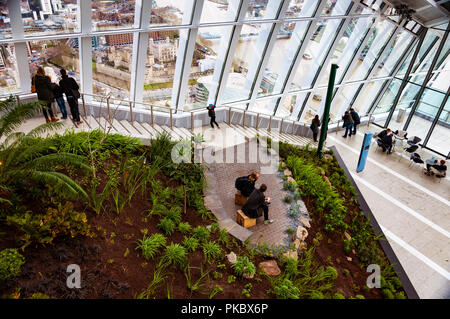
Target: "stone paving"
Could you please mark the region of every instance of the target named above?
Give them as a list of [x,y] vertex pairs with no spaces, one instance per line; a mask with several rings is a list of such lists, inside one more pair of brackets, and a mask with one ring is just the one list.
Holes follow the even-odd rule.
[[[288,212],[290,205],[284,202],[285,196],[291,194],[283,189],[283,172],[278,172],[278,158],[272,155],[266,155],[264,151],[256,160],[249,159],[249,151],[252,147],[251,143],[246,143],[223,150],[223,153],[235,151],[234,162],[228,163],[216,163],[207,165],[207,172],[206,176],[208,184],[205,202],[208,208],[214,211],[221,207],[219,219],[226,218],[228,222],[235,221],[236,215],[236,211],[242,207],[234,204],[234,198],[236,191],[234,184],[237,177],[250,174],[253,170],[260,172],[260,177],[256,184],[257,187],[264,183],[268,188],[265,195],[272,198],[272,202],[269,209],[269,218],[275,221],[271,224],[265,225],[263,216],[257,219],[257,224],[247,230],[234,223],[240,229],[239,233],[244,237],[237,236],[239,239],[244,240],[249,237],[250,244],[254,245],[266,243],[271,246],[288,246],[291,241],[286,230],[289,228],[296,230],[298,225],[301,225],[299,218],[302,214],[296,217],[289,217]],[[243,150],[245,146],[245,154],[237,154],[238,147]],[[305,212],[305,206],[300,204],[301,211]],[[271,165],[267,164],[269,159],[272,159]],[[234,232],[238,232],[235,225]]]

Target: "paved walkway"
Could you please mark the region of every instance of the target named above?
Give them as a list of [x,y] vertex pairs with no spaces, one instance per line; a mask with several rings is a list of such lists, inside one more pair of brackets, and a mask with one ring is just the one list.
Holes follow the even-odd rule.
[[[257,161],[252,161],[248,156],[250,147],[248,143],[225,149],[224,152],[234,152],[236,155],[233,162],[223,163],[216,163],[208,165],[210,174],[207,174],[207,182],[213,189],[209,189],[210,192],[214,192],[218,195],[217,199],[221,201],[221,205],[230,219],[235,220],[236,216],[236,211],[242,207],[234,204],[234,198],[236,191],[234,184],[237,177],[247,175],[252,171],[256,171],[260,172],[260,177],[256,184],[257,187],[264,183],[268,188],[265,195],[272,198],[272,202],[269,209],[269,218],[274,219],[274,223],[265,225],[263,216],[257,219],[257,224],[249,229],[252,233],[250,237],[250,244],[256,245],[266,243],[272,246],[289,246],[289,239],[286,231],[289,227],[296,229],[299,224],[298,218],[289,217],[288,212],[290,204],[285,203],[283,199],[289,192],[283,190],[282,172],[278,172],[278,159],[272,155],[270,157],[261,152],[263,156],[258,156]],[[245,154],[237,154],[239,149],[245,150]],[[272,159],[272,164],[269,169],[267,162]]]

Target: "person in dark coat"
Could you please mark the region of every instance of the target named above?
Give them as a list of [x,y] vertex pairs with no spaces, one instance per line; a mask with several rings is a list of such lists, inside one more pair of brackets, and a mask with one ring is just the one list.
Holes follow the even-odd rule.
[[78,125],[84,123],[80,120],[80,116],[78,106],[78,99],[80,96],[78,83],[72,78],[68,76],[65,69],[61,69],[60,72],[62,78],[59,83],[59,85],[66,96],[74,122]]
[[268,207],[270,203],[270,198],[265,197],[264,193],[267,189],[267,186],[264,184],[262,184],[259,189],[255,189],[250,195],[247,201],[242,208],[245,215],[251,218],[255,218],[259,217],[264,213],[264,223],[267,224],[273,223],[273,220],[268,218]]
[[208,114],[209,118],[210,116],[210,124],[213,129],[214,127],[213,123],[214,124],[218,127],[216,128],[220,128],[218,124],[215,120],[216,117],[215,112],[215,106],[213,104],[209,104],[208,108],[207,106]]
[[388,128],[384,130],[377,134],[376,137],[381,140],[382,138],[391,133],[391,130]]
[[345,139],[347,136],[351,137],[352,135],[353,120],[352,118],[349,111],[346,111],[342,118],[344,122],[343,127],[345,127],[345,133],[343,136]]
[[384,153],[387,149],[388,150],[388,154],[391,154],[391,152],[393,141],[393,134],[391,133],[382,137],[380,141],[382,142],[381,147]]
[[58,84],[54,83],[52,83],[52,91],[59,107],[62,115],[62,119],[67,119],[67,112],[65,103],[63,95],[63,92],[61,88]]
[[352,108],[350,108],[350,114],[352,118],[354,123],[353,124],[353,130],[352,134],[355,135],[356,135],[357,127],[360,123],[360,117],[358,113]]
[[36,91],[38,99],[43,105],[44,103],[43,109],[43,113],[47,123],[50,122],[55,122],[59,120],[54,115],[51,105],[54,99],[54,96],[52,90],[52,85],[50,77],[46,76],[44,69],[40,66],[32,80],[32,85],[34,84]]
[[235,187],[240,191],[243,196],[248,197],[249,197],[252,192],[254,191],[255,187],[255,183],[258,178],[259,178],[259,174],[258,173],[254,171],[249,175],[238,177],[235,182]]
[[313,118],[312,122],[310,126],[311,131],[312,129],[313,135],[314,142],[317,142],[317,137],[319,132],[319,128],[321,124],[320,120],[318,115],[315,115],[314,120]]

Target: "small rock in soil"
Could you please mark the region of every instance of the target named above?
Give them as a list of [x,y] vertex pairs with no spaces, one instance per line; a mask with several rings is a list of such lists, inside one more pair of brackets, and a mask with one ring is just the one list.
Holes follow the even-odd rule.
[[289,183],[291,183],[295,184],[296,182],[294,178],[293,180],[293,178],[289,176],[287,179],[288,184]]
[[293,251],[291,250],[286,252],[282,255],[286,258],[289,258],[298,259],[298,255],[297,251]]
[[306,228],[302,226],[298,226],[296,234],[297,234],[297,238],[301,240],[301,241],[305,241],[306,237],[307,239],[308,233],[308,232]]
[[288,176],[292,176],[292,173],[289,169],[285,169],[284,171],[284,175]]
[[244,278],[249,279],[253,279],[254,275],[255,274],[250,275],[245,273],[243,275]]
[[303,225],[304,226],[308,228],[312,227],[311,226],[309,220],[304,217],[301,216],[299,219],[300,221]]
[[336,261],[339,265],[340,263],[341,262],[339,258],[336,258]]
[[259,266],[264,272],[265,273],[270,276],[276,276],[280,274],[281,272],[281,271],[277,264],[276,260],[268,260],[270,261],[265,261],[260,263]]
[[347,261],[351,262],[352,260],[352,258],[350,257],[346,257]]
[[350,240],[351,238],[351,236],[346,232],[344,232],[344,235],[347,240]]
[[324,156],[324,159],[328,160],[332,160],[333,158],[334,157],[329,154],[324,154],[323,158]]
[[227,258],[230,263],[233,264],[236,262],[237,258],[236,254],[234,252],[230,252],[230,254],[226,255]]

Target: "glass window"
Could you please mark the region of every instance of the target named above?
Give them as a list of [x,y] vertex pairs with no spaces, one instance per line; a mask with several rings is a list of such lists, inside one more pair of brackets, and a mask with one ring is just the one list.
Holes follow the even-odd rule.
[[[174,25],[183,25],[190,24],[192,20],[192,12],[193,8],[194,0],[152,0],[152,9],[150,21],[151,26]],[[206,3],[210,1],[204,1],[208,9],[211,5]],[[217,14],[212,11],[207,12],[213,14]]]
[[[326,98],[327,88],[319,88],[315,92],[311,92],[312,96],[308,105],[305,106],[305,113],[303,118],[303,122],[310,123],[314,117],[323,106]],[[294,107],[294,109],[299,108],[304,104],[304,99],[300,98],[297,101],[298,106]],[[335,120],[335,115],[330,112],[330,122]],[[322,116],[321,114],[318,116]]]
[[0,3],[0,37],[1,39],[10,38],[11,36],[11,28],[10,21],[9,12],[6,0],[1,0]]
[[284,83],[296,56],[298,50],[303,41],[304,35],[309,24],[308,20],[303,22],[291,23],[285,23],[281,28],[265,68],[258,93],[258,96],[264,96],[274,94],[279,94],[283,88]]
[[313,16],[314,12],[315,12],[319,2],[318,0],[291,0],[291,1],[287,10],[285,14],[285,18],[305,17],[309,17]]
[[207,23],[227,22],[232,21],[236,21],[238,11],[240,3],[240,0],[232,0],[228,1],[204,1],[201,15],[200,20],[200,24]]
[[437,123],[433,131],[427,144],[427,148],[428,147],[441,153],[442,154],[446,155],[450,153],[450,149],[448,141],[450,140],[450,99],[447,99],[447,101]]
[[124,34],[112,34],[103,36],[93,37],[93,51],[92,55],[93,63],[93,86],[94,94],[105,95],[111,94],[111,96],[120,99],[128,99],[129,95],[132,57],[132,49],[133,33],[126,33]]
[[[330,112],[330,118],[339,119],[341,115],[341,109],[345,110],[349,108],[354,96],[361,84],[353,84],[351,85],[344,85],[341,89],[338,95],[336,95],[333,99]],[[321,100],[325,100],[326,95],[320,95]],[[357,109],[358,113],[360,111]]]
[[414,39],[412,35],[406,31],[402,30],[404,31],[399,32],[395,38],[391,46],[387,50],[373,77],[379,77],[388,76],[392,73],[395,66],[413,40]]
[[446,94],[444,93],[429,89],[425,89],[425,90],[421,97],[414,114],[413,115],[407,129],[409,136],[417,136],[421,138],[423,142],[428,132],[440,106]]
[[394,29],[394,25],[388,21],[384,20],[385,21],[379,21],[374,31],[370,37],[365,47],[362,51],[355,65],[355,67],[349,77],[349,81],[363,80],[367,75],[370,70],[384,47],[392,34]]
[[249,3],[247,12],[244,20],[252,20],[269,19],[275,19],[281,2],[281,0],[268,0],[263,1],[259,0],[250,0]]
[[283,103],[279,105],[276,112],[276,116],[285,118],[289,118],[293,120],[297,120],[298,117],[305,98],[307,95],[306,91],[301,93],[293,95],[289,95],[285,98]]
[[[339,68],[337,70],[336,79],[338,84],[342,78],[345,71],[352,60],[371,24],[373,20],[372,18],[356,18],[351,20],[342,37],[341,37],[331,58],[330,61],[326,67],[326,70],[330,70],[331,64],[338,64]],[[320,85],[327,85],[328,81],[328,76],[323,76],[320,81]]]
[[135,1],[112,1],[92,0],[92,15],[93,31],[97,31],[115,29],[131,28],[134,24],[135,8]]
[[264,114],[271,115],[272,115],[279,99],[280,98],[273,98],[269,99],[265,99],[263,100],[257,99],[253,105],[249,110],[252,111]]
[[19,90],[19,79],[16,60],[15,55],[15,48],[14,44],[1,44],[0,47],[0,94],[8,94]]
[[212,90],[213,86],[217,86],[217,80],[214,84],[213,74],[216,66],[216,62],[221,43],[223,32],[228,32],[227,28],[219,27],[207,27],[203,28],[199,28],[194,51],[189,78],[188,90],[186,98],[185,109],[189,109],[203,107],[207,105],[209,94]]
[[322,20],[317,23],[316,29],[310,40],[297,70],[293,81],[290,88],[290,91],[301,89],[311,88],[313,81],[320,66],[322,66],[324,59],[330,47],[338,29],[343,20],[339,19],[330,19],[328,20]]
[[244,23],[234,55],[230,72],[229,73],[222,101],[220,102],[230,102],[248,99],[251,93],[254,80],[259,67],[260,62],[263,56],[264,50],[273,25],[271,24],[245,24]]
[[59,68],[63,68],[67,70],[70,76],[74,77],[79,82],[79,61],[78,44],[75,37],[75,39],[63,39],[40,41],[29,41],[27,44],[28,54],[31,72],[32,76],[40,65],[43,67],[46,73],[50,77],[53,82],[59,82],[60,76]]
[[79,32],[77,20],[77,11],[78,9],[77,2],[68,0],[54,1],[47,0],[45,1],[32,0],[28,1],[21,1],[22,18],[24,25],[24,29],[25,35],[58,34]]
[[164,107],[170,107],[175,70],[180,36],[179,30],[171,30],[171,34],[166,36],[165,38],[159,38],[157,39],[149,38],[144,85],[144,102],[157,106]]
[[383,84],[386,82],[384,81],[378,80],[380,81],[375,81],[368,83],[364,89],[358,93],[358,98],[356,102],[357,103],[352,106],[361,114],[359,115],[364,115],[368,113],[373,102],[377,96],[381,89]]
[[328,0],[325,6],[322,11],[321,16],[330,16],[341,15],[345,15],[347,12],[348,7],[351,1],[345,0]]
[[402,81],[397,79],[394,79],[390,84],[380,100],[377,105],[374,111],[373,110],[373,114],[379,115],[384,114],[384,116],[377,116],[376,119],[376,123],[381,124],[379,125],[384,125],[386,119],[392,107],[392,104],[397,94]]

